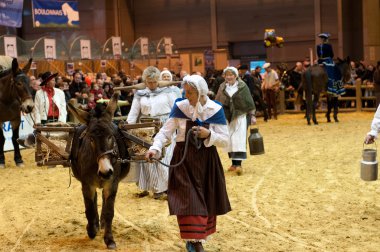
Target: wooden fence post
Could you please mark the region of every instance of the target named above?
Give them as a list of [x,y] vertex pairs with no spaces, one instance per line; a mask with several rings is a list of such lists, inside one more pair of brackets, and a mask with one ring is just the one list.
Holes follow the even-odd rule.
[[361,96],[362,98],[361,84],[362,84],[360,79],[356,79],[358,80],[355,80],[356,93],[356,111],[359,112],[362,110],[362,101]]

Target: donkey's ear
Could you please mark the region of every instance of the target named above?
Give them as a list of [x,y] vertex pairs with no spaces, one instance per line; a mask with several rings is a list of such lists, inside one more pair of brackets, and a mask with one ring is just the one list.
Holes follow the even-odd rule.
[[29,72],[32,62],[32,58],[30,58],[27,64],[23,67],[22,71],[26,74]]
[[107,106],[106,110],[107,112],[110,116],[112,118],[117,108],[117,104],[119,96],[119,93],[117,92],[115,92],[112,96]]
[[339,63],[343,62],[343,60],[338,57],[337,59]]
[[19,69],[19,65],[17,60],[15,57],[12,61],[12,71],[13,75],[16,75]]
[[74,104],[69,103],[67,105],[70,112],[83,124],[88,124],[88,123],[90,119],[90,114],[87,112],[77,108],[73,105]]

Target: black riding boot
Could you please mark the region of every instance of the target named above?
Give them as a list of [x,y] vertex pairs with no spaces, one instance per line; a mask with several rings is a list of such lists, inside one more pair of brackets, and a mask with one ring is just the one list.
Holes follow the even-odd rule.
[[338,113],[338,97],[334,97],[333,100],[334,115],[333,116],[335,122],[339,122],[337,115]]
[[327,120],[327,122],[331,122],[330,115],[330,114],[328,111],[325,116],[326,116]]

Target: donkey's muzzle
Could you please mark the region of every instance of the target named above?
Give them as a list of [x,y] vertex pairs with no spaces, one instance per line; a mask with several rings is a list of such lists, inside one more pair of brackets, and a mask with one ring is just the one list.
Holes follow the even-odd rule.
[[111,178],[113,174],[113,170],[109,169],[111,170],[109,170],[106,172],[104,172],[98,171],[98,176],[106,180],[110,179]]

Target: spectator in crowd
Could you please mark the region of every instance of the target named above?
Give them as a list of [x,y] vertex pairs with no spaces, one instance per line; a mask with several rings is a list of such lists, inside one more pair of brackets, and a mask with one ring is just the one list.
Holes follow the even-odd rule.
[[71,98],[69,90],[69,84],[66,82],[64,82],[62,81],[59,86],[60,89],[64,92],[66,104],[67,103],[69,102]]
[[45,124],[49,122],[66,122],[67,114],[65,97],[64,93],[61,89],[55,88],[55,78],[57,74],[53,74],[50,72],[45,72],[42,76],[41,89],[37,91],[35,98],[34,120],[36,124]]
[[280,83],[278,75],[276,71],[271,68],[271,64],[266,62],[263,66],[266,72],[264,73],[263,78],[262,86],[261,87],[264,93],[265,100],[268,107],[268,118],[271,119],[272,117],[272,111],[273,109],[273,113],[274,119],[277,119],[277,112],[276,95],[279,90],[279,87]]
[[[208,87],[206,82],[201,76],[193,75],[184,78],[184,87],[187,99],[178,100],[174,106],[169,119],[164,125],[154,139],[153,145],[146,155],[146,159],[150,162],[152,157],[158,158],[162,154],[162,149],[171,138],[174,132],[177,131],[176,144],[171,164],[177,164],[186,155],[183,163],[177,167],[170,167],[170,177],[168,195],[169,211],[171,215],[176,215],[180,231],[181,238],[185,240],[187,251],[193,251],[200,252],[204,251],[202,243],[207,240],[208,236],[216,232],[216,221],[217,215],[223,215],[231,210],[226,188],[223,168],[216,147],[226,147],[228,143],[228,132],[222,106],[207,97]],[[185,139],[188,131],[197,132],[201,145],[189,144],[185,153]]]
[[248,71],[248,66],[245,64],[238,66],[239,76],[244,82],[248,87],[251,93],[252,96],[254,92],[254,81],[251,75],[249,69]]
[[229,158],[232,159],[232,163],[228,170],[237,173],[237,175],[241,175],[243,171],[241,162],[247,158],[246,148],[247,130],[248,124],[254,124],[256,123],[254,102],[247,86],[239,77],[238,70],[234,67],[228,67],[224,70],[225,82],[221,84],[215,99],[223,105],[224,112],[228,123],[229,135],[230,142],[229,140],[228,150]]
[[99,83],[98,81],[92,84],[92,90],[91,88],[90,93],[94,94],[95,101],[97,101],[99,99],[103,98],[103,92],[104,92],[102,88],[99,87]]
[[81,92],[81,96],[77,98],[77,104],[80,109],[85,110],[87,111],[88,109],[88,93],[86,89],[83,89]]
[[[173,76],[171,72],[167,70],[163,70],[160,74],[160,76],[159,80],[164,81],[173,81]],[[181,92],[179,88],[177,86],[173,85],[168,88],[171,88],[173,92],[175,92],[177,97],[181,97]]]
[[113,91],[112,84],[108,82],[104,82],[103,87],[103,91],[102,98],[105,99],[111,99],[112,95],[113,95]]
[[81,95],[82,90],[87,88],[87,85],[83,80],[82,74],[79,72],[75,72],[73,75],[73,80],[70,85],[69,88],[69,90],[71,98],[79,98]]
[[261,111],[263,113],[264,121],[267,122],[268,120],[268,109],[267,105],[264,100],[263,93],[261,89],[262,81],[261,71],[261,67],[257,66],[254,70],[251,71],[251,76],[253,79],[253,100],[255,104],[256,108],[257,111]]
[[304,71],[303,65],[301,62],[297,62],[294,68],[294,70],[289,72],[290,78],[290,86],[295,92],[295,110],[301,110],[301,106],[303,105],[304,107],[303,91],[302,84],[301,86],[302,75]]
[[[143,71],[142,79],[146,85],[145,90],[140,90],[135,93],[130,112],[129,112],[127,120],[129,124],[137,123],[139,118],[156,118],[164,123],[169,117],[170,112],[176,99],[179,98],[178,93],[167,87],[161,88],[158,87],[158,81],[160,77],[160,72],[156,67],[150,66]],[[152,191],[155,199],[165,198],[168,184],[168,171],[167,167],[157,163],[148,164],[138,163],[137,168],[139,175],[137,183],[142,192],[138,194],[139,197],[143,197],[149,195],[149,191]],[[165,163],[169,163],[171,158],[172,152],[171,154],[172,149],[168,148],[164,160]]]
[[36,93],[40,88],[40,86],[41,80],[36,78],[35,76],[30,76],[30,86],[32,90],[31,89],[31,93],[34,101]]
[[87,109],[89,111],[95,109],[96,105],[95,97],[93,93],[89,93],[88,97],[90,98],[88,98]]

